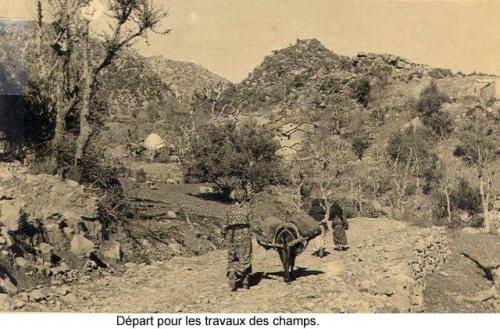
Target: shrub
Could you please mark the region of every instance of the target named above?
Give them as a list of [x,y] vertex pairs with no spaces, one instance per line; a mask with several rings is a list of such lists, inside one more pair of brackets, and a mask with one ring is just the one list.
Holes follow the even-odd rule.
[[448,215],[447,208],[447,204],[446,197],[444,193],[440,191],[436,191],[436,193],[433,193],[432,198],[434,202],[434,206],[432,210],[433,218],[439,220],[447,217]]
[[423,116],[422,123],[430,128],[434,133],[440,137],[444,137],[450,134],[453,130],[453,124],[452,120],[448,114],[448,113],[441,111],[433,113],[429,116]]
[[449,69],[439,68],[434,68],[429,72],[429,76],[430,76],[435,79],[439,79],[453,76],[453,72]]
[[447,101],[448,97],[440,91],[436,83],[433,80],[430,85],[421,92],[419,100],[417,101],[416,108],[419,113],[422,117],[429,117],[440,110],[443,103]]
[[415,158],[422,160],[430,155],[428,148],[429,132],[427,128],[420,128],[414,131],[413,129],[409,128],[405,130],[395,133],[390,137],[386,150],[387,153],[392,160],[397,160],[404,163]]
[[359,133],[353,138],[352,145],[352,149],[354,153],[355,153],[359,160],[362,160],[366,150],[368,149],[371,144],[368,134],[364,133]]
[[367,77],[363,76],[359,78],[351,83],[350,85],[353,95],[354,98],[357,102],[365,107],[367,107],[371,88],[369,79]]
[[147,180],[147,175],[145,171],[142,168],[137,171],[136,171],[135,175],[135,179],[137,183],[145,183]]
[[277,184],[285,182],[281,159],[276,153],[280,147],[279,143],[274,140],[274,136],[269,131],[252,123],[246,123],[240,126],[232,124],[217,125],[213,124],[202,127],[197,135],[192,138],[191,145],[183,162],[185,175],[189,181],[212,182],[216,184],[220,192],[228,195],[234,187],[243,187],[249,192],[255,192],[260,191],[269,184]]
[[463,210],[467,212],[471,215],[477,214],[481,212],[481,199],[479,189],[472,186],[469,183],[464,177],[459,179],[457,184],[450,194],[450,200],[453,208]]

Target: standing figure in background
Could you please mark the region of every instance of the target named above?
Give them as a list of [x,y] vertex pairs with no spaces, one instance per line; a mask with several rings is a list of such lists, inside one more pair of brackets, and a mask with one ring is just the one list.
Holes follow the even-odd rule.
[[308,211],[308,215],[315,219],[319,223],[321,230],[321,234],[316,238],[312,240],[313,255],[320,257],[320,258],[326,256],[326,233],[328,230],[327,220],[326,215],[327,211],[326,206],[324,200],[319,198],[314,198],[316,199],[312,199],[310,207]]
[[234,204],[227,210],[225,221],[222,228],[222,233],[225,239],[228,250],[227,258],[228,256],[227,276],[229,280],[229,284],[231,291],[235,291],[241,286],[245,289],[249,289],[250,285],[249,281],[252,270],[252,235],[250,226],[251,220],[251,214],[250,207],[246,200],[246,194],[244,190],[240,189],[233,190],[232,197]]
[[335,245],[334,249],[338,251],[345,251],[349,249],[346,231],[349,227],[348,221],[344,218],[342,209],[339,204],[335,201],[333,201],[330,208],[329,219],[332,223],[332,227],[334,244]]

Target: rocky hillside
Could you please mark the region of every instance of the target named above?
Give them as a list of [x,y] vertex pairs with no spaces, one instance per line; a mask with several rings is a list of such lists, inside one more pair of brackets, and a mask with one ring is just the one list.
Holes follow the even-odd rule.
[[325,97],[336,94],[341,95],[348,95],[351,91],[348,85],[362,75],[368,76],[374,83],[376,79],[384,80],[405,81],[417,80],[423,77],[431,69],[423,65],[417,65],[395,55],[382,55],[361,53],[352,58],[336,54],[325,47],[316,39],[298,40],[296,44],[280,50],[274,51],[272,55],[267,56],[262,63],[251,72],[248,77],[226,93],[231,95],[230,105],[235,108],[243,108],[247,110],[254,110],[276,106],[280,104],[290,106],[300,105],[311,106],[313,102],[320,104]]
[[189,102],[193,96],[197,91],[209,90],[214,88],[223,89],[227,88],[231,83],[226,79],[211,72],[202,66],[192,63],[171,60],[160,56],[148,58],[149,64],[152,68],[159,76],[162,81],[173,91],[177,98]]
[[27,27],[27,23],[24,21],[10,20],[0,20],[0,95],[16,95],[22,93],[23,85],[26,79],[23,58],[23,49],[24,43],[20,42],[24,37]]
[[106,254],[105,249],[109,247],[116,258],[120,258],[119,246],[106,245],[109,228],[109,223],[100,211],[98,198],[74,181],[62,181],[54,176],[29,174],[27,169],[16,163],[0,165],[0,277],[0,289],[12,295],[19,289],[31,288],[50,279],[54,282],[62,282],[71,281],[77,271],[86,268],[92,269],[100,267]]
[[[183,255],[200,255],[216,249],[222,245],[218,217],[225,212],[225,205],[212,201],[199,201],[195,194],[198,190],[196,186],[159,185],[154,188],[125,179],[123,185],[125,192],[122,202],[128,204],[130,216],[124,211],[118,215],[105,207],[102,195],[95,190],[69,180],[62,180],[56,176],[32,173],[18,162],[0,163],[0,298],[5,293],[11,295],[45,284],[67,284],[80,279],[84,273],[103,274],[119,270],[124,262],[147,262],[164,260]],[[208,208],[214,209],[207,214]]]
[[[217,102],[216,109],[226,114],[228,119],[240,121],[251,119],[275,131],[276,138],[282,145],[281,153],[288,159],[312,157],[313,148],[328,138],[336,139],[343,150],[342,154],[335,151],[326,152],[334,162],[342,164],[346,177],[338,176],[335,193],[352,215],[394,215],[393,210],[400,213],[407,212],[405,218],[421,218],[423,222],[430,222],[436,207],[435,200],[444,198],[436,164],[441,163],[456,169],[449,179],[454,189],[459,192],[458,181],[464,179],[478,190],[477,173],[455,151],[476,121],[487,123],[482,131],[491,131],[486,138],[498,150],[500,105],[491,94],[482,93],[482,88],[498,77],[485,75],[455,73],[450,70],[417,64],[392,54],[360,53],[353,57],[339,55],[323,46],[318,40],[298,40],[296,44],[273,52],[240,83],[226,89]],[[429,166],[409,174],[394,171],[388,147],[389,143],[408,143],[409,139],[426,147],[415,161],[415,168]],[[429,120],[422,111],[421,107],[429,107],[432,101],[421,100],[423,91],[435,83],[435,97],[441,97],[442,101],[435,110],[439,115]],[[456,209],[462,218],[460,225],[471,222],[471,212],[467,215]],[[401,175],[407,175],[405,186],[400,187]],[[491,197],[497,197],[499,191],[492,188]],[[309,148],[303,149],[308,140],[313,141]],[[436,179],[431,187],[425,180]],[[424,157],[428,163],[418,163]]]

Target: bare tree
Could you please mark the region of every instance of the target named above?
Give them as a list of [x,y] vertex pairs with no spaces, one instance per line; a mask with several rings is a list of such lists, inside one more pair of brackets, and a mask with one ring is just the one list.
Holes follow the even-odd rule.
[[349,144],[336,135],[331,135],[327,133],[311,135],[306,141],[303,150],[304,155],[299,155],[296,160],[303,172],[307,173],[311,181],[317,188],[319,193],[319,197],[325,201],[327,210],[325,218],[328,218],[335,191],[343,188],[339,183],[350,170],[352,166],[353,156]]
[[[106,12],[108,19],[108,28],[100,34],[91,35],[91,24],[95,18],[92,0],[55,0],[51,1],[37,0],[38,48],[41,72],[37,78],[44,96],[54,108],[55,116],[54,148],[58,149],[64,140],[65,126],[69,112],[78,111],[79,119],[79,130],[74,157],[74,166],[81,166],[90,137],[95,132],[92,117],[99,108],[94,106],[96,93],[99,89],[102,75],[120,52],[134,44],[138,39],[147,37],[147,32],[166,33],[170,30],[158,31],[157,29],[162,20],[167,16],[167,12],[155,6],[151,0],[109,0]],[[51,21],[45,25],[44,16],[45,9],[51,14]]]
[[484,221],[484,228],[486,232],[491,232],[491,221],[489,208],[491,197],[494,192],[493,187],[493,180],[496,174],[496,166],[494,165],[499,153],[498,146],[500,144],[498,127],[484,119],[480,118],[476,118],[468,128],[464,131],[460,137],[461,143],[461,150],[464,160],[476,169],[477,176],[479,181],[479,185]]

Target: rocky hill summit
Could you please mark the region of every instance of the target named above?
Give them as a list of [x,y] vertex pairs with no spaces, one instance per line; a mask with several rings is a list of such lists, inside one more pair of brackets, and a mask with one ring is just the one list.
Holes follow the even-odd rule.
[[421,78],[431,70],[423,65],[416,64],[395,55],[384,54],[360,53],[354,57],[350,57],[339,55],[330,50],[315,39],[299,40],[295,44],[280,50],[275,51],[264,59],[262,63],[251,72],[248,77],[227,92],[231,99],[229,103],[233,107],[248,110],[257,110],[280,103],[292,106],[306,98],[305,104],[314,107],[312,103],[316,102],[321,103],[318,97],[322,98],[333,94],[349,96],[350,92],[349,84],[361,76],[366,75],[375,82],[377,78],[385,83],[389,80],[400,81],[408,81]]

